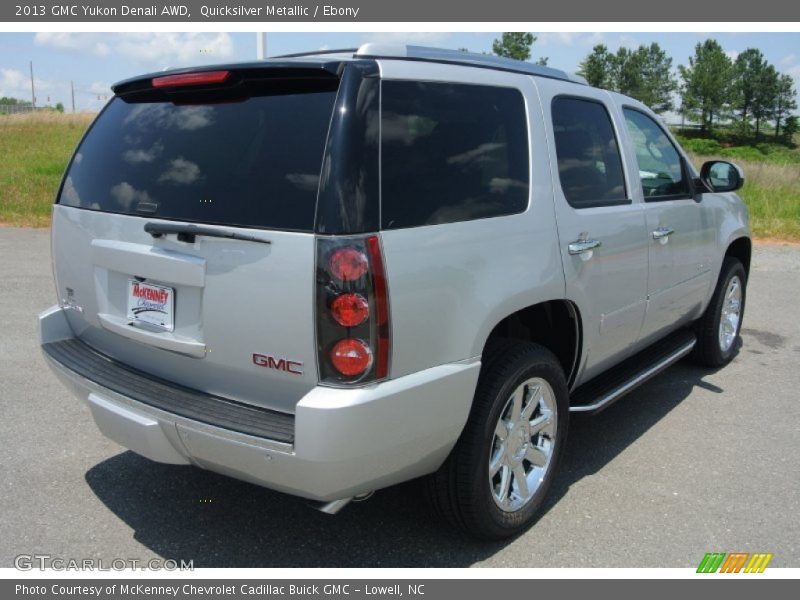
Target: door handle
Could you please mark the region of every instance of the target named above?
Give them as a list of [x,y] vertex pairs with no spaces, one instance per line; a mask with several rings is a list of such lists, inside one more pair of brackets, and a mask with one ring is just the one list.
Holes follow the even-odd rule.
[[601,242],[599,240],[581,239],[573,242],[568,245],[568,251],[570,255],[581,255],[586,254],[601,246]]
[[674,233],[674,229],[666,227],[660,227],[652,232],[652,236],[654,240],[665,240]]

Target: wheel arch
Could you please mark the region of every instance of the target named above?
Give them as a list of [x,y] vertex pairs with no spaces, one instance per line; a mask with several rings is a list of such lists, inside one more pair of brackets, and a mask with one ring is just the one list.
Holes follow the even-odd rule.
[[504,316],[493,326],[484,343],[482,353],[493,340],[499,338],[512,338],[539,344],[550,350],[560,362],[565,374],[568,386],[571,387],[579,370],[582,348],[583,330],[581,316],[577,305],[567,299],[555,299],[540,302],[517,310]]
[[752,242],[750,238],[746,236],[741,236],[730,241],[726,250],[725,255],[727,257],[729,256],[737,259],[743,264],[746,274],[749,280],[750,267],[752,255]]

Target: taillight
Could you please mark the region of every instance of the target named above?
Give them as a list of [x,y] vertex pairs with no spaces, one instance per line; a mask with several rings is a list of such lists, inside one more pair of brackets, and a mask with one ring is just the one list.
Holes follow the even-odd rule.
[[365,373],[371,365],[372,361],[372,353],[368,345],[360,339],[346,338],[336,343],[331,351],[330,358],[333,365],[342,375],[349,377],[356,377]]
[[361,294],[345,293],[336,297],[331,304],[331,315],[337,323],[345,327],[354,327],[359,325],[365,321],[369,316],[369,303]]
[[230,77],[230,71],[223,70],[211,71],[186,73],[157,77],[152,79],[152,86],[155,88],[192,86],[199,85],[212,85],[224,83]]
[[329,259],[330,273],[337,279],[342,282],[358,281],[368,270],[368,263],[366,255],[360,250],[352,247],[346,247],[335,250],[331,255]]
[[317,307],[317,338],[320,378],[323,383],[340,384],[364,383],[387,378],[389,370],[390,348],[388,294],[380,242],[376,235],[353,237],[317,237],[316,303]]

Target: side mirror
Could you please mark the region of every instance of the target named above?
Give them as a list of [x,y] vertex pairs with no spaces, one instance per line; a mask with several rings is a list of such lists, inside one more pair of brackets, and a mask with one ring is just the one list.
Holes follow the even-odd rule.
[[744,185],[744,175],[742,170],[739,166],[729,162],[723,161],[708,161],[701,166],[700,178],[705,187],[711,192],[729,192],[738,190]]

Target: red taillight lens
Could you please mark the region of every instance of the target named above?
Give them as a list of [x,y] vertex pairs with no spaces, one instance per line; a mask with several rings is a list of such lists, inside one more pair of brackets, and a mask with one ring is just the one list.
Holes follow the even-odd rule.
[[362,252],[354,248],[341,248],[333,252],[330,258],[330,270],[332,275],[341,282],[350,282],[359,280],[368,270],[368,261],[366,255]]
[[209,71],[203,72],[187,73],[157,77],[152,79],[152,86],[155,88],[176,87],[200,85],[211,85],[224,83],[230,75],[230,71],[224,70],[218,71]]
[[369,303],[362,295],[354,293],[346,293],[335,298],[331,305],[331,314],[336,322],[345,327],[356,327],[365,321],[369,316]]
[[331,361],[336,370],[348,377],[355,377],[364,373],[368,370],[372,362],[372,355],[370,350],[366,343],[361,340],[349,338],[341,340],[335,344],[330,354]]
[[356,385],[385,380],[389,374],[390,350],[390,320],[389,299],[380,239],[377,235],[358,235],[354,236],[319,236],[316,241],[317,261],[315,301],[316,305],[316,336],[320,382],[324,384],[343,385]]
[[389,349],[390,345],[389,334],[389,316],[388,293],[379,238],[373,235],[368,237],[366,241],[372,269],[376,318],[376,330],[375,341],[377,353],[377,362],[375,370],[376,379],[382,379],[388,376],[389,362]]

